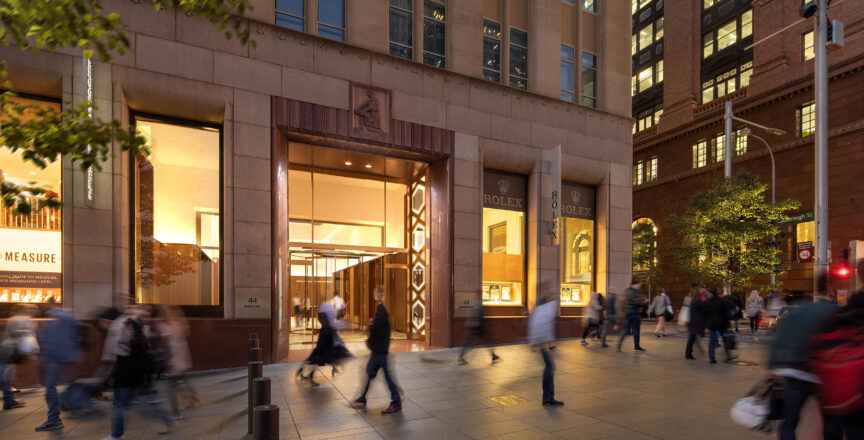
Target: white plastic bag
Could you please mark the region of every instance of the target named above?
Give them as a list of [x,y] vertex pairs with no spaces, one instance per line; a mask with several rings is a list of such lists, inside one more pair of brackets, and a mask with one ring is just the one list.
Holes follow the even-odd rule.
[[690,307],[684,306],[680,308],[678,315],[678,325],[685,326],[689,324],[690,318]]
[[35,336],[32,332],[27,332],[19,337],[17,347],[17,351],[19,355],[33,355],[38,354],[40,350],[39,345]]
[[740,426],[753,430],[760,429],[764,426],[768,415],[770,411],[769,405],[754,395],[737,400],[730,410],[730,416],[733,421]]

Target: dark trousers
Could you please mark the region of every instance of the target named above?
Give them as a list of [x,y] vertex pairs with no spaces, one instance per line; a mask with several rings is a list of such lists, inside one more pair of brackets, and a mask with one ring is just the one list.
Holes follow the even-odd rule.
[[617,347],[619,349],[621,348],[624,338],[628,331],[632,331],[634,344],[634,350],[640,347],[639,343],[640,339],[641,321],[641,317],[638,315],[628,315],[626,318],[626,324],[622,327],[620,336]]
[[47,422],[60,422],[60,399],[56,388],[62,369],[62,364],[56,362],[44,361],[41,364],[43,379],[43,383],[45,390],[45,398],[48,410],[47,418]]
[[541,350],[541,352],[544,362],[544,370],[542,378],[542,388],[543,392],[542,399],[543,402],[554,400],[554,375],[555,367],[551,351],[545,348]]
[[823,436],[824,440],[842,440],[845,430],[846,440],[864,440],[864,410],[859,412],[841,416],[837,415],[833,415],[823,414]]
[[759,317],[757,316],[755,317],[751,317],[749,318],[750,326],[751,331],[758,331],[759,325]]
[[[715,347],[719,346],[722,339],[722,332],[715,330],[709,330],[709,345],[708,352],[710,360],[715,360]],[[723,346],[727,362],[730,358],[730,351],[724,340]]]
[[588,324],[584,330],[582,337],[583,340],[585,340],[591,331],[592,329],[596,329],[598,337],[599,336],[601,331],[600,328],[599,320],[593,320],[593,319],[588,321]]
[[693,349],[694,345],[700,353],[703,353],[703,350],[698,341],[699,335],[695,331],[691,330],[689,332],[685,350],[685,357],[693,357]]
[[[477,345],[485,341],[485,335],[479,330],[475,328],[469,328],[463,341],[459,356],[459,360],[464,360],[464,356]],[[494,362],[496,355],[493,346],[488,346],[490,354]]]
[[795,431],[800,420],[800,413],[807,399],[813,394],[815,386],[813,383],[792,378],[787,378],[784,399],[785,418],[781,421],[779,435],[780,440],[796,440]]
[[355,401],[360,402],[366,402],[366,395],[371,382],[376,376],[379,369],[383,369],[385,379],[391,394],[391,405],[397,406],[401,406],[401,400],[398,388],[389,370],[388,361],[388,353],[372,353],[366,367],[367,379],[361,396]]

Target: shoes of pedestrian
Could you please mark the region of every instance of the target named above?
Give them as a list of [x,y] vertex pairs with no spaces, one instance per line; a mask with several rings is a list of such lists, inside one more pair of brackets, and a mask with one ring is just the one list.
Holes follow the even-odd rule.
[[8,410],[25,407],[26,405],[25,403],[18,401],[11,401],[13,402],[3,404],[3,408],[4,410]]
[[391,413],[401,412],[403,406],[399,405],[395,405],[391,404],[389,407],[384,410],[381,411],[381,414],[393,414]]
[[726,363],[731,362],[739,357],[739,355],[737,354],[730,354],[726,359]]
[[643,349],[645,348],[639,347],[637,347],[633,350],[641,352],[646,352],[647,350]]
[[586,346],[590,344],[587,341],[583,340],[580,342],[582,346]]
[[714,359],[711,359],[709,363],[711,364],[715,364],[718,362]]
[[[463,358],[459,358],[457,362],[460,365],[466,365],[469,363]],[[494,362],[494,357],[493,360]]]
[[362,401],[358,399],[351,403],[352,408],[357,409],[365,409],[367,404],[366,401]]
[[501,360],[500,356],[496,355],[493,354],[492,358],[492,362],[495,363],[500,361]]
[[102,440],[122,440],[125,438],[123,437],[115,438],[110,435],[106,437]]
[[549,400],[547,400],[542,402],[543,406],[561,406],[565,404],[561,401],[553,399]]
[[685,359],[690,360],[694,360],[697,359],[693,356],[685,356]]
[[618,352],[622,352],[621,348],[619,347],[615,350]]
[[159,431],[158,434],[159,435],[165,435],[170,434],[173,430],[174,424],[166,424],[163,430]]
[[62,429],[64,426],[62,421],[47,421],[41,425],[37,426],[34,430],[38,432],[46,431],[50,431]]
[[604,343],[600,346],[603,348],[608,348],[609,346],[608,344]]
[[654,332],[655,337],[660,338],[661,336],[661,334],[655,332],[655,334]]

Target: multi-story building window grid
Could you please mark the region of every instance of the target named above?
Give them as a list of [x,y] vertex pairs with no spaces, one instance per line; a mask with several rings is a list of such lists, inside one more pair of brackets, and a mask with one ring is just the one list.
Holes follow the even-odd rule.
[[345,13],[344,0],[318,0],[318,35],[322,37],[338,41],[345,41]]
[[796,111],[796,124],[799,137],[805,137],[814,134],[816,129],[815,122],[815,103],[812,101],[799,107]]
[[803,61],[807,61],[811,59],[815,58],[814,30],[813,32],[812,30],[807,32],[802,35],[802,55]]
[[741,156],[747,153],[747,136],[743,135],[742,131],[738,130],[735,134],[735,138],[736,142],[735,145],[735,156]]
[[581,84],[582,105],[589,107],[596,108],[597,106],[597,90],[596,86],[597,80],[597,56],[587,52],[582,52],[582,59]]
[[276,0],[276,24],[280,26],[304,32],[305,28],[304,0]]
[[652,182],[658,180],[658,161],[657,156],[653,156],[647,161],[646,174],[646,182]]
[[664,35],[664,18],[660,16],[657,20],[644,26],[637,32],[632,35],[631,45],[632,44],[631,50],[633,55],[659,41]]
[[633,95],[640,93],[663,81],[663,61],[661,58],[656,64],[646,66],[640,70],[638,72],[633,78],[632,85],[632,91]]
[[446,20],[445,9],[445,5],[429,0],[424,0],[423,23],[423,63],[432,66],[441,68],[445,68],[445,24]]
[[561,99],[570,102],[575,102],[575,48],[565,45],[561,45]]
[[701,140],[697,142],[697,144],[692,146],[693,168],[699,168],[707,165],[708,141],[706,140]]
[[707,58],[723,50],[752,35],[752,9],[746,11],[739,16],[722,24],[721,26],[703,35],[702,39],[703,43],[703,47],[702,58]]
[[509,82],[511,87],[522,89],[527,89],[528,57],[528,36],[527,32],[514,28],[510,28],[510,46],[509,50],[510,62],[509,68],[510,78]]
[[501,82],[501,27],[499,23],[489,20],[483,20],[483,79],[490,81],[497,82]]
[[647,6],[653,1],[651,0],[631,0],[631,14],[636,14],[638,11]]
[[390,0],[389,31],[389,37],[390,41],[389,52],[392,55],[408,59],[413,59],[413,0]]
[[702,104],[707,103],[713,100],[734,92],[740,88],[747,87],[750,83],[750,78],[752,74],[752,61],[745,63],[739,68],[734,68],[714,78],[710,79],[702,83]]
[[713,139],[713,145],[714,153],[713,158],[715,163],[724,161],[726,156],[725,141],[725,134],[716,134]]

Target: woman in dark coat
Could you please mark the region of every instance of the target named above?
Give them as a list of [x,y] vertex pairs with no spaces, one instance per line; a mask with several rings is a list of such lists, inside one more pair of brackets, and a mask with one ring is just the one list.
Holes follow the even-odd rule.
[[[325,303],[319,309],[318,317],[321,327],[315,349],[296,373],[296,378],[310,381],[310,386],[316,386],[319,384],[313,380],[314,372],[314,367],[329,364],[332,366],[332,376],[338,372],[337,365],[341,360],[352,356],[336,333],[331,324],[330,314],[334,312],[330,303]],[[303,374],[304,369],[306,365],[312,366],[312,370],[309,372],[308,376]]]

